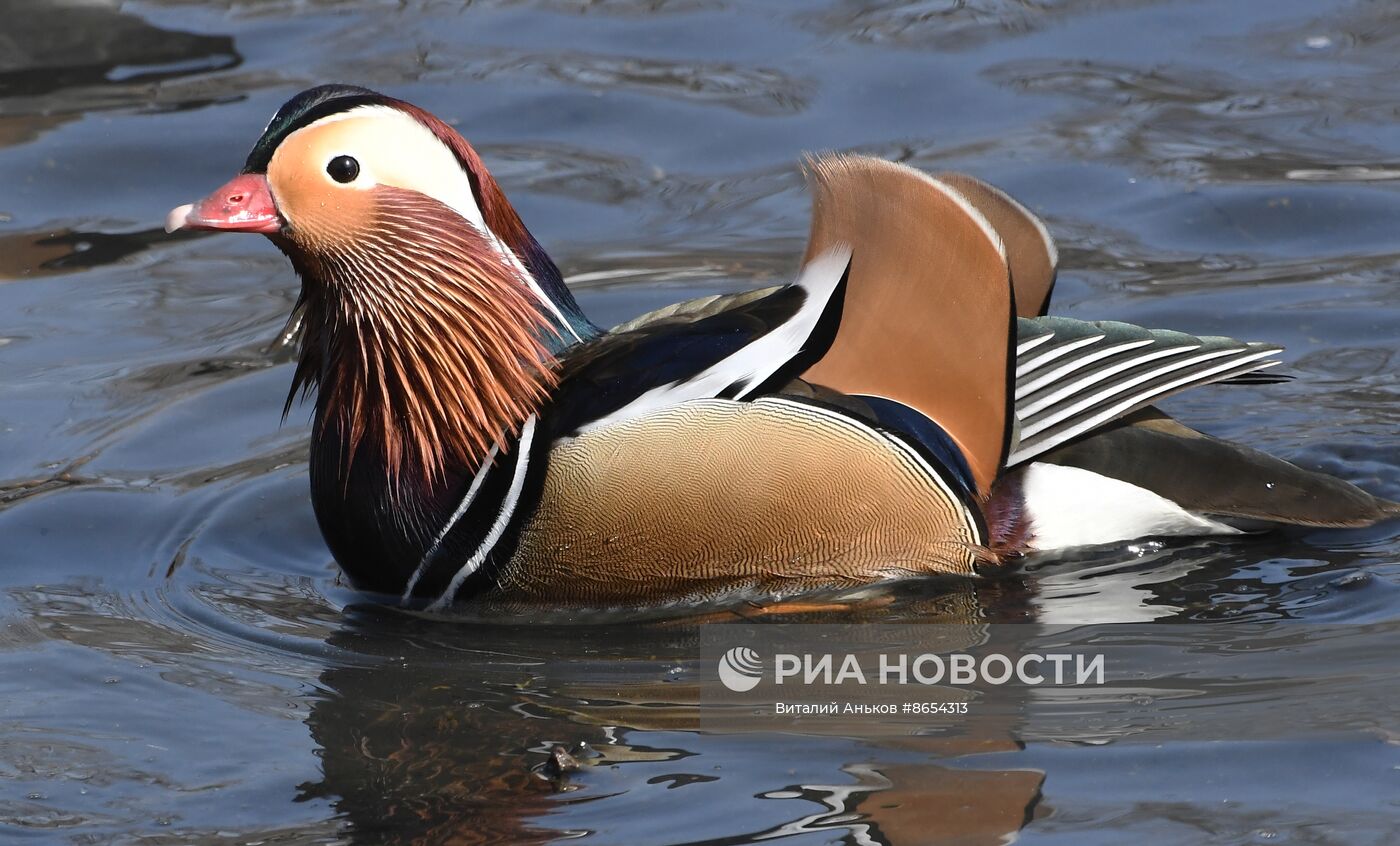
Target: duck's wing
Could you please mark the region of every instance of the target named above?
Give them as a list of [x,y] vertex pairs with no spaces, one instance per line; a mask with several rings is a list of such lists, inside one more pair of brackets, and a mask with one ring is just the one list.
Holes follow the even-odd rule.
[[1335,477],[1306,470],[1261,452],[1194,431],[1151,406],[1155,401],[1189,387],[1247,377],[1279,362],[1271,358],[1281,348],[1214,337],[1198,337],[1113,323],[1088,323],[1060,318],[1023,319],[1016,385],[1017,442],[1008,460],[1009,473],[994,493],[993,514],[1007,511],[1000,503],[1012,502],[1024,535],[994,533],[997,547],[1043,549],[1118,541],[1142,536],[1229,534],[1286,525],[1360,528],[1400,514],[1400,508]]
[[850,261],[850,250],[837,247],[805,263],[795,282],[780,288],[687,303],[634,320],[569,351],[561,360],[558,383],[547,412],[555,437],[571,437],[658,412],[684,402],[707,399],[751,399],[776,390],[801,371],[828,343],[840,318]]
[[1088,322],[1057,317],[1019,318],[1015,379],[1016,440],[1006,463],[1011,468],[1171,395],[1196,386],[1229,380],[1280,364],[1271,357],[1282,350],[1279,346],[1162,330],[1151,330],[1118,322]]
[[1280,363],[1268,357],[1280,348],[1215,337],[1196,337],[1176,332],[1148,330],[1122,323],[1092,322],[1045,317],[1058,271],[1058,250],[1043,220],[998,188],[966,174],[945,171],[935,177],[957,189],[985,216],[1004,243],[1015,295],[1017,322],[1014,404],[1016,423],[1006,467],[1015,467],[1181,390],[1208,383],[1261,384],[1288,381],[1290,377],[1261,372]]

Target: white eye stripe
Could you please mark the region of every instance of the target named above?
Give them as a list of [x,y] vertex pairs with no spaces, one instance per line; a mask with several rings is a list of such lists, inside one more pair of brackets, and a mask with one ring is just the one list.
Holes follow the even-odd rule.
[[336,146],[327,150],[326,163],[339,154],[357,158],[361,171],[354,187],[366,188],[383,185],[409,189],[433,198],[452,209],[484,234],[487,229],[483,215],[476,202],[470,179],[453,152],[426,127],[411,115],[390,106],[372,104],[360,106],[315,121],[297,132],[318,129],[344,121],[359,120],[363,122],[345,134],[336,135]]
[[360,176],[349,183],[335,183],[337,187],[371,188],[376,185],[385,185],[412,190],[434,199],[452,209],[488,240],[504,262],[514,270],[538,300],[576,341],[580,338],[558,306],[548,297],[514,252],[486,224],[469,176],[454,152],[429,129],[411,115],[393,107],[382,105],[363,105],[316,121],[293,134],[327,128],[334,124],[355,120],[361,121],[340,131],[331,131],[323,160],[326,164],[336,155],[349,155],[359,161]]

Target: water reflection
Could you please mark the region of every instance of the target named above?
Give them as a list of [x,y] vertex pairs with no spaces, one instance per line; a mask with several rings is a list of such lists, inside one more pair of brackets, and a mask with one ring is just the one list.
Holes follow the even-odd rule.
[[71,273],[116,262],[147,249],[152,245],[166,240],[164,230],[155,228],[129,233],[114,233],[95,231],[76,231],[71,229],[43,230],[0,235],[0,282],[35,278]]
[[[0,0],[0,18],[5,21],[0,43],[0,147],[29,142],[45,132],[88,113],[150,102],[151,88],[169,80],[231,69],[242,63],[232,37],[161,28],[116,4],[52,0]],[[189,107],[205,103],[189,101],[181,103],[162,103],[162,107]]]
[[1148,540],[1105,554],[1106,550],[1082,550],[1028,561],[1023,570],[1034,592],[1035,619],[1052,624],[1161,621],[1190,622],[1258,622],[1282,619],[1310,621],[1392,619],[1396,588],[1381,575],[1394,565],[1389,549],[1398,535],[1393,523],[1354,534],[1337,546],[1309,545],[1297,538],[1260,537],[1241,544],[1207,540],[1171,543]]
[[[964,844],[1000,844],[1034,816],[1043,774],[1024,770],[963,770],[941,764],[958,756],[1019,749],[1009,721],[988,719],[973,732],[895,737],[854,745],[841,736],[862,727],[856,719],[813,728],[818,734],[766,734],[739,709],[713,723],[697,701],[697,678],[711,669],[698,663],[696,624],[585,627],[450,625],[369,608],[349,612],[332,645],[375,660],[321,674],[325,694],[314,703],[307,722],[321,751],[324,779],[303,787],[302,798],[330,798],[346,817],[357,843],[465,843],[540,842],[569,834],[595,833],[610,842],[739,843],[814,832],[842,833],[854,843],[913,843],[932,825]],[[553,745],[579,750],[580,770],[551,781],[536,771]],[[632,818],[630,809],[644,807],[648,819]],[[720,724],[739,741],[713,733]],[[715,816],[717,806],[736,810],[732,815]],[[590,807],[603,800],[617,808]]]
[[[1056,812],[1045,792],[1059,782],[1026,743],[1104,743],[1136,737],[1240,738],[1322,730],[1372,731],[1395,723],[1386,644],[1395,639],[1393,579],[1367,577],[1360,566],[1394,535],[1360,538],[1351,550],[1316,548],[1317,561],[1300,560],[1298,542],[1208,543],[1117,555],[1132,563],[1114,572],[1109,551],[1036,563],[985,581],[920,581],[852,599],[842,608],[764,616],[747,607],[716,610],[705,620],[589,623],[590,615],[478,609],[457,621],[418,616],[375,605],[333,606],[329,581],[212,567],[207,559],[225,547],[270,562],[276,532],[259,546],[235,537],[254,512],[246,498],[233,506],[245,519],[207,521],[184,546],[184,566],[154,577],[162,589],[115,593],[91,581],[9,592],[23,622],[0,631],[0,667],[56,645],[82,647],[72,670],[120,710],[173,696],[202,714],[196,723],[174,729],[158,715],[125,726],[0,746],[0,760],[17,767],[42,743],[50,767],[61,748],[72,761],[58,769],[29,769],[20,781],[46,800],[3,808],[10,820],[60,820],[64,826],[130,826],[128,816],[102,817],[64,785],[106,785],[104,795],[144,799],[153,778],[161,795],[198,794],[215,778],[206,759],[144,763],[144,749],[240,729],[249,719],[305,722],[317,772],[292,765],[300,809],[333,808],[339,835],[358,843],[534,843],[587,833],[609,843],[739,843],[819,833],[867,844],[918,844],[930,830],[952,844],[997,844]],[[755,623],[842,623],[864,649],[911,649],[906,622],[930,633],[919,648],[1015,654],[1054,648],[1106,651],[1112,668],[1107,688],[1064,692],[982,686],[966,690],[976,717],[953,723],[872,724],[850,717],[774,733],[766,715],[699,696],[713,666],[697,658],[702,633]],[[1136,606],[1179,621],[1372,618],[1383,622],[1366,627],[1155,626],[1134,629],[1046,627],[1074,610],[1087,622],[1099,608],[1116,620]],[[246,748],[225,748],[240,775],[219,789],[241,793],[289,789],[285,778],[267,779],[262,762],[298,759],[284,728]],[[538,772],[554,746],[573,750],[582,767],[559,778]],[[282,811],[242,836],[290,831]],[[1255,710],[1260,700],[1274,703],[1267,721]]]

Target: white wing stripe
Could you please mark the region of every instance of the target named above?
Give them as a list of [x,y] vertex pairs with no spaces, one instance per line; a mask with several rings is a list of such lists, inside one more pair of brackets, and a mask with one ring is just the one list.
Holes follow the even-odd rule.
[[[1158,359],[1182,355],[1198,350],[1200,345],[1185,345],[1154,350],[1109,367],[1091,373],[1065,385],[1057,386],[1050,392],[1017,408],[1018,415],[1025,420],[1068,397],[1081,393],[1095,385],[1102,383],[1119,373]],[[1237,350],[1228,349],[1208,352],[1207,357],[1228,354]],[[1197,359],[1187,359],[1180,363],[1186,365]],[[1121,383],[1126,386],[1131,386],[1135,381]]]
[[[1210,360],[1239,353],[1239,350],[1222,350],[1197,355],[1189,359],[1174,361],[1168,365],[1140,375],[1130,380],[1112,385],[1108,389],[1089,396],[1031,424],[1025,426],[1023,418],[1022,441],[1029,439],[1042,430],[1104,400],[1143,383],[1175,371]],[[1266,356],[1272,353],[1273,349],[1263,349],[1243,357],[1234,357],[1207,370],[1191,370],[1180,379],[1159,389],[1164,390],[1193,381],[1205,381],[1211,375]],[[1157,388],[1146,393],[1150,396],[1160,392]],[[1129,406],[1135,401],[1135,396],[1128,399]]]
[[1056,336],[1054,332],[1047,332],[1044,334],[1018,343],[1016,353],[1018,358],[1033,349],[1047,342]]
[[1034,371],[1043,365],[1061,357],[1075,350],[1101,341],[1105,336],[1101,334],[1096,334],[1079,339],[1051,349],[1023,363],[1018,361],[1016,368],[1017,374],[1026,374]]
[[[1021,447],[1008,457],[1007,466],[1013,466],[1029,457],[1047,450],[1051,446],[1065,442],[1155,398],[1169,393],[1178,387],[1196,382],[1208,381],[1210,376],[1237,369],[1250,370],[1239,366],[1258,357],[1252,356],[1244,361],[1231,361],[1204,372],[1191,372],[1174,381],[1153,390],[1133,395],[1054,436],[1054,443],[1049,445],[1033,444]],[[1274,364],[1267,363],[1262,367],[1252,369],[1262,369]]]
[[1152,344],[1154,340],[1150,339],[1119,343],[1093,352],[1088,355],[1071,360],[1058,368],[1041,375],[1023,385],[1017,384],[1015,392],[1017,400],[1038,390],[1042,387],[1084,367],[1092,363],[1117,353],[1135,349]]

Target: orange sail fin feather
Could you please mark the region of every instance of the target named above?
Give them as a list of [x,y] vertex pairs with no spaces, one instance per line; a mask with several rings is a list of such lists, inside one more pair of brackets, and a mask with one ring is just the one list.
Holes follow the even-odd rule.
[[[1004,244],[1014,290],[1018,317],[1035,317],[1046,313],[1056,276],[1058,261],[1058,251],[1043,223],[1018,202],[997,188],[966,174],[942,171],[933,177],[958,191],[982,214],[998,233]],[[939,237],[931,232],[929,237]]]
[[850,245],[853,255],[840,326],[828,352],[802,375],[805,379],[847,393],[880,396],[914,408],[942,426],[964,452],[981,496],[987,496],[1006,455],[1011,410],[1007,376],[1013,342],[1014,314],[1009,271],[1002,242],[987,220],[955,189],[909,167],[870,158],[830,157],[812,161],[813,221],[807,252],[808,261],[839,245]]

